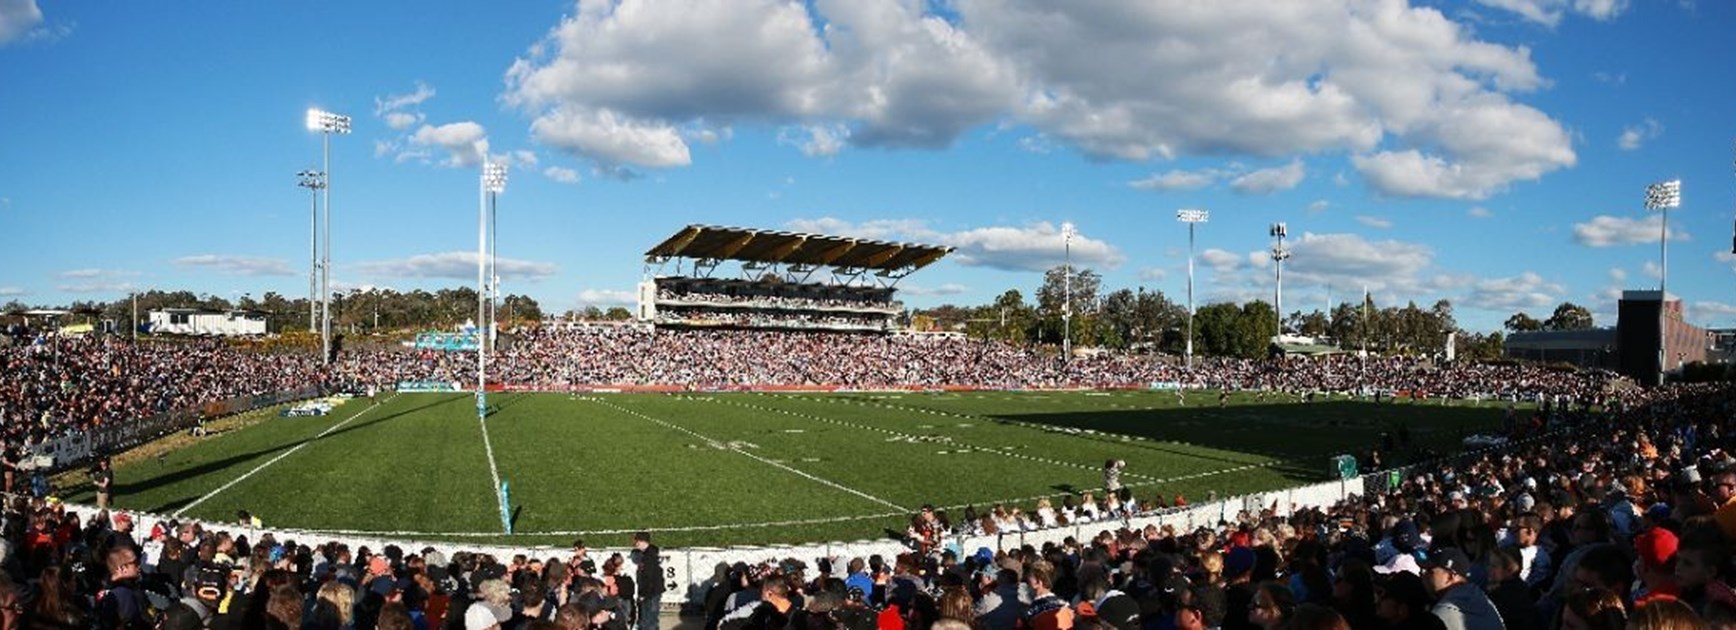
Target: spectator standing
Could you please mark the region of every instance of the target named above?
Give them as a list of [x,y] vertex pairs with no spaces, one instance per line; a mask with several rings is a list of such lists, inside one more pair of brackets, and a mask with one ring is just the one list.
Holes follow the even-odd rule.
[[651,542],[651,534],[647,531],[641,531],[633,534],[634,555],[633,560],[636,567],[637,608],[637,629],[642,630],[657,630],[660,613],[661,598],[666,589],[660,559],[660,549]]
[[112,490],[114,475],[110,458],[105,456],[99,459],[96,466],[91,475],[96,488],[97,506],[99,510],[105,510],[111,508],[112,498]]

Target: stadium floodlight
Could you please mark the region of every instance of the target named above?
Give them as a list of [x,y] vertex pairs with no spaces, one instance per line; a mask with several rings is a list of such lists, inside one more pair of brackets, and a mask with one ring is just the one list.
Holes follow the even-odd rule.
[[347,116],[310,107],[306,115],[307,130],[322,133],[324,209],[324,248],[320,268],[321,320],[322,360],[329,364],[332,355],[330,271],[331,265],[331,196],[330,139],[332,134],[348,134],[351,130],[351,119]]
[[479,421],[485,420],[487,413],[486,388],[486,373],[488,340],[492,335],[490,319],[491,300],[490,295],[490,222],[495,195],[504,191],[506,180],[506,169],[504,164],[491,163],[484,157],[479,184],[478,280],[477,292],[478,296],[476,330],[478,371],[477,376],[476,402]]
[[1070,222],[1063,222],[1061,231],[1064,243],[1065,261],[1063,319],[1064,323],[1063,344],[1063,361],[1071,362],[1071,343],[1070,324],[1072,316],[1072,302],[1071,283],[1072,271],[1070,259],[1070,246],[1075,233],[1075,226]]
[[1194,294],[1194,258],[1195,226],[1200,223],[1208,222],[1210,212],[1199,209],[1182,209],[1177,211],[1177,220],[1188,225],[1189,242],[1187,295],[1188,303],[1187,335],[1185,349],[1185,366],[1191,369],[1193,362],[1193,322],[1195,313]]
[[307,188],[310,192],[310,241],[309,300],[309,333],[318,331],[318,282],[320,265],[319,258],[318,215],[318,199],[320,190],[325,188],[324,172],[304,170],[297,173],[299,187]]
[[[1275,264],[1275,294],[1274,307],[1277,321],[1276,330],[1277,336],[1281,336],[1283,328],[1282,297],[1282,272],[1283,262],[1291,257],[1291,252],[1285,247],[1284,240],[1287,235],[1287,227],[1285,223],[1279,222],[1271,225],[1269,229],[1269,235],[1275,238],[1276,242],[1270,254]],[[1274,341],[1278,341],[1275,336]]]
[[483,185],[488,194],[489,234],[488,256],[490,293],[487,323],[487,342],[492,346],[495,340],[495,327],[498,314],[498,305],[501,281],[498,270],[498,228],[497,195],[504,191],[507,181],[507,166],[503,163],[484,163],[482,174]]
[[1675,179],[1648,185],[1645,190],[1644,206],[1648,210],[1656,210],[1661,212],[1660,231],[1660,288],[1659,310],[1658,372],[1657,383],[1662,385],[1667,367],[1666,355],[1667,337],[1667,326],[1665,312],[1667,301],[1667,272],[1668,210],[1680,206],[1680,179]]

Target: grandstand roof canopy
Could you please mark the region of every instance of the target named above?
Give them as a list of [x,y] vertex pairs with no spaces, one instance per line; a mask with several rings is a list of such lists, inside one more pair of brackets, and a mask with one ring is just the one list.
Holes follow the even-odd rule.
[[665,258],[685,258],[848,268],[887,272],[911,272],[937,261],[954,249],[949,247],[789,232],[714,226],[688,225],[646,253],[648,259]]

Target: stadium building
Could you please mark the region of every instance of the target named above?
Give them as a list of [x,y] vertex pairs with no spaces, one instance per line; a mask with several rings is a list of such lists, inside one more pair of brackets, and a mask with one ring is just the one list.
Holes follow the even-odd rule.
[[[904,305],[896,299],[896,282],[942,258],[954,248],[939,246],[744,228],[689,225],[646,252],[646,279],[638,285],[638,320],[666,328],[781,329],[821,330],[885,334],[897,331]],[[740,263],[737,277],[723,277],[718,272],[723,263]]]

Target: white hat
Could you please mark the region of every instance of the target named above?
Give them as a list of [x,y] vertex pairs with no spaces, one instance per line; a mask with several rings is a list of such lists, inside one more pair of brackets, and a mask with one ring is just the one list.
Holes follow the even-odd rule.
[[467,609],[464,616],[464,630],[488,630],[492,628],[498,629],[500,624],[495,615],[487,606],[480,602],[475,602]]
[[1372,567],[1376,573],[1384,575],[1400,572],[1406,572],[1421,576],[1421,567],[1413,555],[1406,553],[1396,554],[1387,564]]

